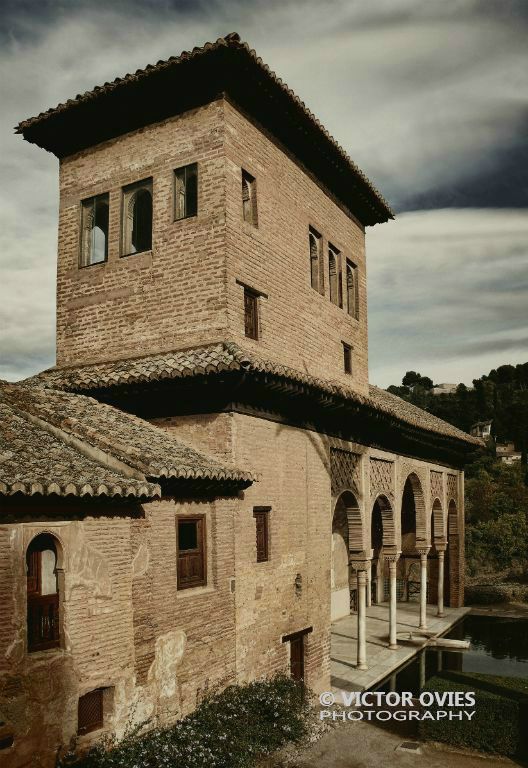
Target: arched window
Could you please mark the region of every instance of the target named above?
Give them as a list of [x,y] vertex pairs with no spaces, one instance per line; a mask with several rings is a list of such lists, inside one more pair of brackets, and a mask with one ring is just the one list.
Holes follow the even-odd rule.
[[256,189],[256,181],[254,177],[242,168],[242,211],[244,220],[256,227],[258,226]]
[[37,651],[59,646],[60,642],[59,631],[59,590],[57,574],[57,567],[58,549],[56,540],[49,534],[39,534],[29,545],[26,556],[27,582],[27,625],[28,651]]
[[109,202],[109,194],[104,194],[82,201],[82,222],[81,251],[80,266],[88,266],[106,261],[108,253]]
[[150,250],[152,246],[152,180],[147,180],[131,186],[124,190],[123,244],[122,255],[129,255],[140,252]]
[[321,236],[314,230],[310,227],[309,234],[310,271],[311,279],[311,286],[322,294],[324,294],[324,285],[322,263]]
[[347,304],[347,310],[348,314],[358,320],[358,291],[357,268],[354,264],[347,259],[346,264],[346,282]]
[[328,254],[329,260],[329,272],[330,300],[337,306],[342,307],[342,286],[341,275],[340,252],[329,244]]

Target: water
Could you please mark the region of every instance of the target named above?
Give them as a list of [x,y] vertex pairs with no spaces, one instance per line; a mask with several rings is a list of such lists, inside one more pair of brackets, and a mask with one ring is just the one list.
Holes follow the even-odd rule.
[[528,679],[528,619],[501,618],[489,616],[467,615],[461,621],[445,634],[446,638],[471,641],[470,649],[462,652],[447,651],[443,649],[427,649],[416,656],[407,664],[377,686],[376,690],[384,691],[395,690],[399,692],[408,691],[418,694],[420,690],[420,681],[426,681],[441,669]]

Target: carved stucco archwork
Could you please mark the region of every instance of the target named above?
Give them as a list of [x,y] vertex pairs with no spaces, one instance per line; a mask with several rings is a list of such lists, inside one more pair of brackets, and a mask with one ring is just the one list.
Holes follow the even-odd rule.
[[361,495],[361,456],[356,453],[336,448],[331,448],[330,453],[331,477],[331,489],[332,495],[335,499],[345,490],[351,490],[356,496],[358,500]]
[[452,474],[447,474],[447,500],[448,504],[453,499],[458,507],[458,487],[457,476]]
[[406,461],[401,463],[401,468],[399,480],[399,489],[398,493],[400,500],[407,480],[410,474],[415,474],[419,479],[424,495],[425,495],[427,484],[427,471],[425,467],[420,466],[420,465],[410,461]]
[[443,506],[444,500],[443,473],[438,471],[431,470],[430,475],[430,495],[431,505],[438,498]]
[[394,505],[395,493],[394,484],[394,462],[385,460],[372,458],[370,460],[370,492],[371,502],[381,494],[385,495],[393,507]]

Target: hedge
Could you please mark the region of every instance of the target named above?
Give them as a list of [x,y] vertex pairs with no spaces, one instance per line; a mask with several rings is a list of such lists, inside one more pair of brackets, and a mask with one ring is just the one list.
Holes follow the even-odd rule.
[[142,734],[130,735],[118,743],[107,740],[99,743],[80,759],[73,752],[60,762],[58,767],[73,766],[77,768],[180,768],[227,768],[248,768],[254,765],[256,759],[269,754],[289,741],[300,741],[308,732],[309,698],[306,690],[299,683],[281,676],[267,681],[260,681],[240,686],[230,686],[221,693],[206,700],[191,714],[170,727],[155,729]]
[[[419,723],[419,734],[423,738],[508,756],[517,756],[528,755],[528,743],[525,731],[528,720],[528,680],[493,676],[475,673],[446,672],[439,673],[427,681],[426,691],[473,691],[475,695],[475,714],[471,720],[459,719],[424,720]],[[431,711],[445,708],[433,705]]]

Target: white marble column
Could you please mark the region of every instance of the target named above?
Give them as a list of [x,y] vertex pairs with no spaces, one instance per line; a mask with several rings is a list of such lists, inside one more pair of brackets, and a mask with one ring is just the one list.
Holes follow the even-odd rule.
[[384,554],[384,560],[388,563],[389,571],[389,648],[393,649],[397,649],[397,579],[397,562],[399,558],[399,553]]
[[368,566],[367,574],[366,595],[366,606],[371,608],[372,600],[372,563],[370,562]]
[[351,560],[351,564],[357,574],[357,596],[358,606],[357,615],[358,619],[357,632],[357,667],[360,671],[368,669],[367,663],[366,644],[366,599],[367,573],[370,560],[364,559]]
[[427,555],[429,550],[429,546],[425,547],[418,547],[417,550],[420,556],[420,616],[419,629],[423,630],[427,629],[427,611],[426,613],[427,605]]
[[438,617],[444,617],[444,558],[447,545],[446,543],[439,543],[435,545],[438,553],[438,582],[437,605],[437,613]]

